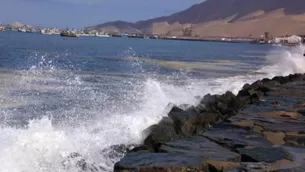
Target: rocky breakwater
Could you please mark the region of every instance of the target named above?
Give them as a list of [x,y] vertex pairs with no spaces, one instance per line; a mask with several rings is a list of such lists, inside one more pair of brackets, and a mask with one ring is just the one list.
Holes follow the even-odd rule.
[[305,171],[305,74],[296,74],[283,77],[275,77],[272,79],[266,79],[260,80],[252,84],[246,84],[237,95],[227,91],[224,95],[205,95],[197,106],[173,106],[167,117],[165,117],[158,124],[151,126],[145,131],[148,134],[143,144],[131,150],[118,162],[114,165],[114,171],[119,172],[152,172],[156,171],[161,172],[195,172],[242,171],[255,171],[259,172],[268,171],[280,171],[284,172],[293,171]]

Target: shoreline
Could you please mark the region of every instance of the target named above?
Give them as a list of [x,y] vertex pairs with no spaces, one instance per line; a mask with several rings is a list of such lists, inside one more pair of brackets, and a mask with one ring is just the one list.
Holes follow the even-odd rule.
[[147,136],[142,144],[132,149],[127,149],[127,154],[118,162],[114,166],[114,172],[143,171],[144,172],[165,171],[170,171],[181,172],[192,171],[196,172],[244,170],[249,171],[291,171],[304,170],[305,160],[301,158],[305,156],[305,74],[295,74],[286,76],[277,76],[271,79],[266,78],[255,82],[251,84],[245,84],[236,96],[230,90],[221,95],[205,95],[197,106],[181,105],[173,105],[171,111],[157,124],[150,126],[144,131]]
[[[286,43],[282,42],[282,43],[265,42],[261,42],[257,41],[258,39],[259,38],[254,38],[234,37],[235,38],[229,37],[202,37],[198,38],[194,37],[173,37],[169,36],[143,35],[130,35],[110,34],[97,36],[93,34],[76,34],[78,38],[79,37],[88,37],[109,38],[121,38],[138,39],[159,40],[165,40],[180,41],[201,42],[208,42],[227,43],[231,43],[248,44],[267,45],[271,45],[292,46],[296,46],[300,44],[304,44],[305,39],[304,41],[300,43]],[[46,35],[60,35],[60,33],[41,33],[39,34]],[[18,32],[21,33],[40,33],[38,32]],[[11,30],[6,30],[8,31],[2,31],[4,32],[8,32]]]

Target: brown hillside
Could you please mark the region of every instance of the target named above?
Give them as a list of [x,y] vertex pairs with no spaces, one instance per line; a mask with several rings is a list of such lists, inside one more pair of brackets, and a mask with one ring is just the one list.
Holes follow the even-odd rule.
[[168,16],[156,18],[144,21],[140,21],[135,23],[123,22],[124,21],[108,22],[103,24],[90,27],[89,28],[103,31],[104,30],[114,30],[118,32],[136,32],[173,35],[180,36],[182,35],[182,29],[191,25],[193,30],[192,35],[209,36],[257,36],[268,30],[272,35],[301,34],[305,34],[305,0],[208,0],[202,3],[197,4],[183,11]]

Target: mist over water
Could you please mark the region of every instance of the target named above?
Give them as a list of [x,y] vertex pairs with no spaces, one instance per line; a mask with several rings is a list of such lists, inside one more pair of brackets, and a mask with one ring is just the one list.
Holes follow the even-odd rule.
[[[267,54],[256,60],[259,66],[253,66],[249,69],[244,69],[243,74],[238,72],[228,76],[223,71],[228,63],[221,62],[222,66],[216,66],[220,63],[215,61],[215,70],[211,69],[212,62],[208,69],[203,63],[195,66],[180,58],[175,54],[161,53],[161,50],[151,49],[150,44],[158,44],[148,42],[147,46],[151,54],[162,54],[163,58],[158,58],[151,56],[139,56],[137,51],[138,43],[134,43],[134,47],[111,50],[119,52],[122,56],[115,58],[96,58],[92,56],[86,59],[80,54],[76,60],[68,54],[74,51],[60,51],[53,53],[42,53],[36,52],[28,54],[20,54],[24,58],[28,58],[23,65],[21,62],[18,68],[2,68],[0,74],[1,84],[0,105],[0,159],[1,165],[0,172],[76,172],[80,170],[72,166],[65,168],[62,163],[70,153],[75,152],[81,154],[86,161],[103,167],[107,171],[112,171],[114,163],[119,160],[122,155],[113,156],[111,146],[121,144],[140,144],[145,137],[142,131],[151,125],[157,123],[168,111],[167,105],[171,103],[176,104],[196,104],[198,100],[197,96],[203,96],[208,93],[215,94],[221,94],[228,90],[237,93],[245,83],[249,83],[265,77],[305,72],[305,60],[303,56],[304,47],[286,48],[279,47],[272,49]],[[184,54],[183,58],[195,56],[200,52],[196,48],[194,54]],[[224,60],[233,61],[238,59],[217,58],[213,60]],[[198,62],[200,59],[190,57],[190,62]],[[71,62],[62,63],[62,59],[70,58]],[[177,64],[171,61],[179,61],[180,70],[176,70]],[[213,56],[214,51],[206,51],[209,56]],[[238,54],[237,50],[232,50],[231,54]],[[90,44],[90,40],[81,40],[86,43]],[[103,68],[104,65],[113,66],[110,68]],[[204,73],[210,76],[199,77]],[[222,44],[227,50],[229,45]],[[68,44],[77,47],[74,42]],[[144,61],[140,58],[148,58]],[[164,64],[164,60],[170,62]],[[212,59],[202,59],[213,61]],[[241,67],[237,65],[233,68]],[[239,64],[243,61],[242,57]]]

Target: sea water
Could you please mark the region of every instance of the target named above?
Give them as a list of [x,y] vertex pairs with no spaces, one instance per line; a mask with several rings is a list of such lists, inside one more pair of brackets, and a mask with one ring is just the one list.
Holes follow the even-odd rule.
[[168,112],[170,103],[175,104],[188,104],[195,105],[201,97],[208,93],[215,94],[221,94],[228,90],[236,94],[245,83],[250,83],[263,78],[305,72],[304,46],[288,47],[281,47],[269,45],[240,44],[135,39],[121,38],[97,38],[93,37],[63,38],[56,35],[43,35],[32,33],[0,32],[0,172],[79,172],[77,168],[64,168],[63,161],[73,152],[79,153],[87,162],[103,167],[105,171],[112,171],[114,164],[124,155],[119,153],[113,156],[111,146],[121,144],[125,145],[141,143],[146,136],[141,132],[151,125],[159,122]]

